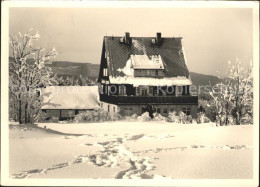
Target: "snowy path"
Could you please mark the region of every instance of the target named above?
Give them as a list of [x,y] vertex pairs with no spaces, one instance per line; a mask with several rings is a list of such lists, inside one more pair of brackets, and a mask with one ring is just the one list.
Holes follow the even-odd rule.
[[[165,124],[151,128],[147,128],[147,124],[133,123],[131,127],[127,126],[120,126],[118,131],[117,125],[110,124],[106,126],[99,126],[95,128],[89,125],[79,124],[61,126],[60,124],[48,124],[48,127],[59,132],[86,134],[82,136],[70,136],[46,137],[32,140],[24,138],[20,139],[17,138],[11,139],[11,147],[14,146],[13,152],[17,154],[21,154],[23,160],[27,159],[22,150],[18,153],[15,146],[17,143],[22,141],[25,148],[30,149],[35,155],[30,159],[35,159],[35,157],[42,157],[47,161],[40,163],[35,162],[33,166],[20,166],[24,169],[17,169],[10,173],[12,178],[49,178],[56,177],[61,178],[65,177],[74,178],[93,178],[142,179],[163,178],[161,177],[174,178],[233,178],[246,178],[251,176],[250,169],[252,169],[252,157],[253,146],[251,137],[252,133],[252,126],[229,127],[215,128],[211,125],[205,126],[179,126]],[[44,141],[41,148],[49,151],[44,155],[40,154],[34,146]],[[232,170],[242,171],[241,175],[236,173],[230,173],[226,166],[233,167]],[[236,138],[234,134],[240,135],[243,131],[243,138]],[[56,151],[54,155],[50,149],[50,144]],[[215,166],[223,171],[217,170],[213,172]],[[139,133],[141,128],[144,133]],[[65,150],[61,145],[66,145]],[[234,136],[230,136],[232,132]],[[203,134],[207,136],[200,136]]]

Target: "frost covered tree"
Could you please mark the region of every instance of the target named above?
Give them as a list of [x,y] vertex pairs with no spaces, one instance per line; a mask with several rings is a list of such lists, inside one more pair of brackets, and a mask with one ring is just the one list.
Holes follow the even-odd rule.
[[235,63],[228,62],[227,76],[223,82],[212,87],[212,92],[209,94],[212,96],[213,100],[216,110],[216,120],[219,125],[227,125],[233,123],[237,125],[241,124],[243,120],[247,123],[252,123],[253,115],[253,83],[252,68],[251,64],[248,69],[245,69],[240,61],[241,60],[236,59]]
[[217,84],[212,88],[212,92],[209,94],[212,96],[214,105],[215,105],[216,111],[216,121],[220,126],[224,125],[228,125],[230,121],[229,119],[231,114],[232,106],[232,101],[233,96],[230,89],[231,89],[231,87],[230,80],[228,80],[223,83]]
[[9,70],[10,76],[9,87],[11,94],[9,94],[16,97],[9,99],[17,100],[18,104],[17,109],[17,116],[19,124],[32,122],[36,119],[41,107],[42,101],[38,96],[37,89],[44,86],[52,85],[56,83],[52,70],[48,67],[45,66],[45,64],[50,63],[51,59],[56,56],[56,51],[54,47],[52,50],[47,51],[43,48],[34,46],[34,42],[40,38],[39,32],[32,32],[32,29],[25,34],[21,34],[20,32],[16,35],[12,34],[9,39],[10,48],[12,53],[11,57],[9,60]]
[[243,65],[239,59],[236,59],[235,63],[232,64],[229,60],[228,67],[228,78],[232,80],[234,85],[233,98],[234,107],[232,111],[234,118],[235,116],[235,121],[237,125],[241,124],[242,120],[248,115],[252,120],[253,116],[253,78],[252,71],[253,67],[251,62],[248,69],[244,68]]

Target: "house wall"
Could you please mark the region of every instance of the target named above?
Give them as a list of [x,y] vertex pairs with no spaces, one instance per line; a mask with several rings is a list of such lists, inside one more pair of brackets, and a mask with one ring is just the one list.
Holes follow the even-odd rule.
[[107,112],[111,114],[115,113],[119,113],[120,108],[116,105],[115,104],[111,104],[104,102],[100,102],[100,107],[102,110]]
[[[106,111],[110,113],[112,113],[114,112],[113,108],[115,107],[115,112],[118,112],[120,115],[125,116],[130,116],[134,114],[141,115],[143,112],[143,108],[144,108],[148,105],[120,105],[110,104],[105,102],[101,102],[102,108],[105,112]],[[177,113],[181,111],[183,111],[184,108],[186,108],[190,109],[190,114],[193,118],[197,118],[197,105],[153,105],[156,109],[158,108],[160,109],[160,113],[158,110],[157,113],[159,113],[163,116],[168,116],[169,111],[176,111]],[[108,105],[110,109],[109,112],[108,110]],[[165,110],[166,108],[166,112],[165,114]]]
[[[80,113],[87,111],[87,109],[44,109],[41,111],[45,112],[48,118],[50,117],[54,119],[61,120],[65,120],[69,118],[74,118],[74,116]],[[94,109],[89,109],[92,110]]]

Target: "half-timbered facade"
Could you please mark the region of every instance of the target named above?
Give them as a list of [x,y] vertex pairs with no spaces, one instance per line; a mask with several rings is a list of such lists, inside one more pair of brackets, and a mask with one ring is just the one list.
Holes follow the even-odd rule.
[[130,33],[126,33],[124,37],[104,36],[99,76],[98,80],[100,84],[100,96],[101,108],[106,111],[113,113],[118,111],[122,116],[127,116],[135,114],[139,115],[153,107],[153,111],[165,116],[171,111],[181,111],[196,118],[197,111],[198,97],[191,94],[190,89],[192,82],[190,78],[188,69],[185,61],[185,57],[182,45],[182,38],[178,37],[168,38],[162,38],[161,33],[157,33],[155,37],[130,37]]

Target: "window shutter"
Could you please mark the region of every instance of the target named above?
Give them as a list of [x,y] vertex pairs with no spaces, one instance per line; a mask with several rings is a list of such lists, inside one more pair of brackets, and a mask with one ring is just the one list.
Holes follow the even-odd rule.
[[139,95],[139,87],[136,87],[136,95]]

